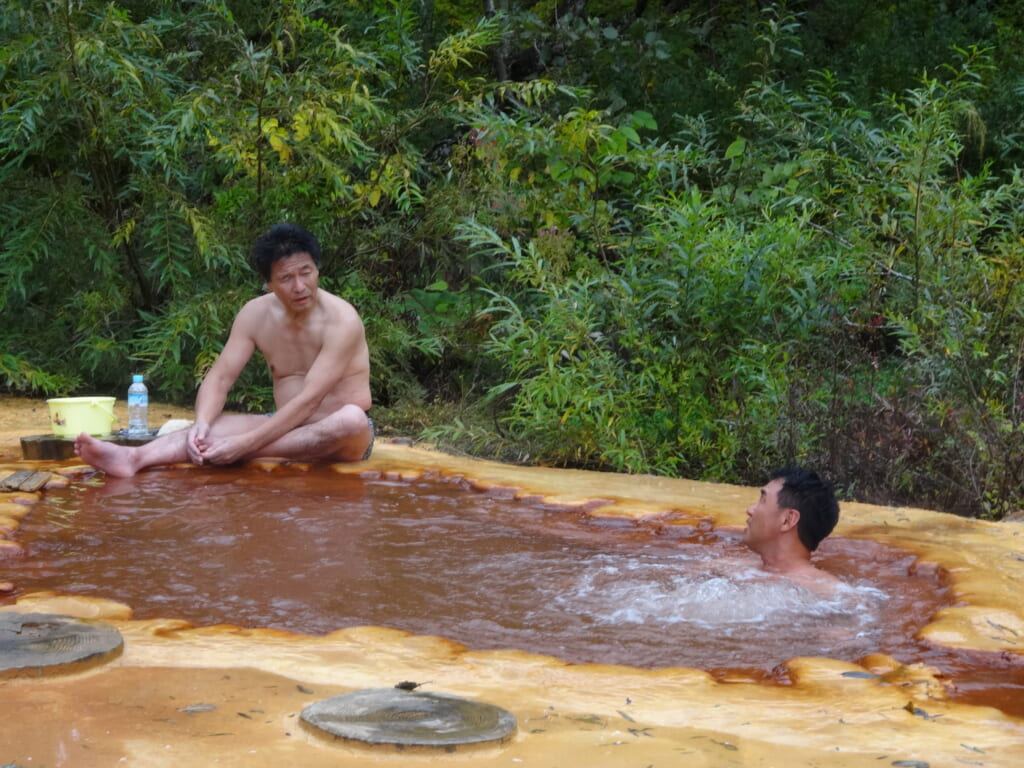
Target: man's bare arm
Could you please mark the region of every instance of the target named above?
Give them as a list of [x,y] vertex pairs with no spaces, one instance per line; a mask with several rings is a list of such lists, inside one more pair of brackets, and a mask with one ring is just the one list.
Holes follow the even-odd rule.
[[195,405],[196,421],[190,430],[186,446],[190,460],[198,464],[204,463],[203,452],[210,447],[209,434],[211,424],[221,415],[231,388],[252,356],[255,346],[253,324],[258,313],[254,311],[255,307],[250,303],[242,308],[236,317],[225,346],[204,378],[198,390]]
[[261,312],[254,302],[248,302],[238,313],[233,323],[227,342],[211,368],[204,378],[197,394],[195,409],[197,421],[212,423],[222,412],[230,390],[251,358],[255,349],[255,336],[256,328]]

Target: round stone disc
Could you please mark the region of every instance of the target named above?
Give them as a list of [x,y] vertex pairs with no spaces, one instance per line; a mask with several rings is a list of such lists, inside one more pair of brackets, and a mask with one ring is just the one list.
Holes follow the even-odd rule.
[[448,695],[389,688],[361,690],[317,702],[305,708],[301,715],[304,722],[339,738],[356,740],[372,744],[387,744],[399,746],[452,748],[461,745],[501,742],[509,738],[516,730],[516,720],[512,714],[496,706]]
[[81,670],[108,660],[120,654],[123,647],[123,641],[118,631],[109,625],[86,622],[67,616],[38,613],[0,613],[0,678],[53,674]]

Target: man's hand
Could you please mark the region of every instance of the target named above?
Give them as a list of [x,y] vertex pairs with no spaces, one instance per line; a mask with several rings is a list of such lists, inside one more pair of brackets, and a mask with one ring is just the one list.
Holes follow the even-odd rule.
[[198,466],[204,464],[204,457],[203,452],[208,446],[210,426],[206,422],[196,421],[189,430],[186,442],[187,453],[190,461]]
[[230,436],[214,441],[207,441],[202,449],[201,458],[209,464],[218,465],[232,464],[242,458],[251,447],[251,439],[247,439],[244,434],[239,436]]

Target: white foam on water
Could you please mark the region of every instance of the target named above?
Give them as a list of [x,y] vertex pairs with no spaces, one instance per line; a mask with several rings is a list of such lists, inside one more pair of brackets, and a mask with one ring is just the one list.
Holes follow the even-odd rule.
[[781,576],[770,574],[747,562],[702,556],[667,558],[663,556],[626,558],[620,555],[598,554],[584,561],[572,583],[563,583],[548,597],[562,609],[587,618],[597,624],[615,625],[626,624],[691,625],[695,628],[728,632],[746,625],[769,625],[789,631],[843,625],[845,631],[864,637],[873,633],[882,606],[888,599],[885,593],[871,585],[840,583],[831,597],[824,597]]

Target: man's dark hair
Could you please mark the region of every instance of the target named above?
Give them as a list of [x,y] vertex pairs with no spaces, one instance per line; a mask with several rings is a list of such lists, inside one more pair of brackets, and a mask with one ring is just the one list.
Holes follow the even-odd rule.
[[775,469],[771,474],[771,479],[783,478],[783,484],[778,494],[778,503],[780,508],[794,508],[800,512],[797,530],[800,541],[810,551],[814,551],[820,542],[831,533],[839,519],[839,508],[832,485],[813,471],[794,467]]
[[272,263],[297,253],[308,253],[319,270],[320,264],[320,246],[315,236],[303,227],[289,223],[280,223],[275,225],[265,234],[258,239],[253,248],[252,265],[265,281],[270,281]]

